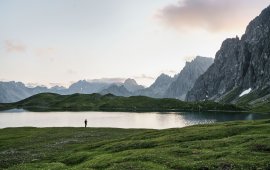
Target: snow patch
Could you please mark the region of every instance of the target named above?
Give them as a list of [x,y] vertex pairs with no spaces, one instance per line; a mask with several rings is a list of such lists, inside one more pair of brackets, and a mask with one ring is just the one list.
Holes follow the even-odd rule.
[[239,96],[240,97],[244,96],[245,95],[250,93],[252,89],[250,88],[248,89],[243,91]]

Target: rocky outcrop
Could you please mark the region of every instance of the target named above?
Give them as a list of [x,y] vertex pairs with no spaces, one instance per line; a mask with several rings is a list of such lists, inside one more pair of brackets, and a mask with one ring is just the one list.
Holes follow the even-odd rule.
[[190,62],[186,62],[186,65],[178,75],[175,81],[173,81],[165,93],[164,97],[180,99],[181,100],[185,100],[186,95],[187,93],[193,86],[198,77],[204,73],[209,67],[212,63],[213,65],[213,60],[214,59],[205,57],[197,56],[195,59]]
[[[245,34],[239,39],[238,37],[225,40],[217,53],[213,64],[204,74],[199,77],[194,86],[186,96],[187,101],[208,100],[212,100],[226,102],[230,102],[234,103],[238,101],[240,97],[239,96],[244,90],[252,88],[251,95],[255,90],[257,94],[262,90],[270,86],[270,7],[268,7],[248,25]],[[258,97],[263,97],[262,95]]]

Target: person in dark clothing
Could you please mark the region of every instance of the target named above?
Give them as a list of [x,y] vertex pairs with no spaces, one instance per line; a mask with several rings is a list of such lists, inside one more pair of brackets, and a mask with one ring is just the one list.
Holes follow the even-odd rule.
[[85,129],[87,126],[87,120],[86,118],[84,122],[85,124]]

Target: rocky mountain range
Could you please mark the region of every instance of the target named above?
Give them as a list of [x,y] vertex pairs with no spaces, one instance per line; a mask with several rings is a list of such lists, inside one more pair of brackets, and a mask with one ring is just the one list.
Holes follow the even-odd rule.
[[224,103],[251,104],[259,104],[263,102],[270,102],[270,6],[262,11],[260,15],[250,22],[246,29],[245,34],[240,38],[238,37],[226,39],[222,44],[220,49],[216,54],[214,61],[212,59],[204,57],[197,57],[192,61],[187,63],[181,72],[173,77],[163,74],[161,74],[151,86],[146,88],[137,84],[135,80],[129,79],[122,83],[120,82],[111,83],[99,81],[91,82],[84,80],[79,81],[66,88],[56,86],[51,88],[41,86],[33,87],[28,87],[19,82],[0,82],[0,103],[13,102],[23,99],[35,94],[45,92],[50,92],[62,94],[85,93],[87,94],[96,93],[106,94],[111,93],[120,96],[126,96],[139,95],[160,98],[175,98],[188,101],[198,101],[211,100]]
[[69,88],[55,86],[51,88],[48,88],[44,86],[28,87],[24,84],[21,82],[9,81],[11,82],[0,82],[0,103],[4,103],[15,102],[26,98],[36,94],[41,93],[47,92],[56,93],[64,95],[77,93],[88,94],[97,93],[101,93],[105,94],[110,93],[117,95],[123,96],[127,96],[131,95],[133,91],[143,89],[144,87],[140,85],[137,84],[135,80],[131,79],[127,79],[124,83],[119,82],[101,81],[103,80],[97,81],[93,81],[81,80],[70,85]]
[[88,94],[97,93],[109,87],[112,84],[110,84],[106,82],[92,82],[84,80],[80,80],[80,81],[74,83],[70,85],[68,89],[66,89],[64,93],[67,94],[72,94],[77,93]]
[[124,87],[129,91],[133,93],[133,92],[144,89],[145,87],[141,85],[138,85],[136,81],[133,79],[128,78],[128,80],[127,78],[123,84]]
[[128,78],[128,79],[125,80],[123,84],[113,84],[111,85],[107,88],[99,92],[101,94],[112,94],[118,96],[122,96],[126,97],[134,95],[136,92],[141,90],[145,89],[145,87],[141,85],[138,85],[136,81],[133,79]]
[[165,92],[164,96],[163,97],[180,99],[181,100],[185,100],[186,95],[187,93],[193,86],[198,77],[206,71],[209,67],[209,66],[213,64],[213,60],[214,59],[205,57],[197,56],[195,59],[190,62],[186,62],[186,64],[185,66],[180,73],[176,76],[176,80],[172,82]]
[[[48,90],[46,87],[39,86],[31,88],[29,87],[27,87],[23,84],[24,83],[11,81],[12,82],[0,82],[0,103],[6,103],[11,102],[18,101],[22,99],[26,98],[32,95],[39,93],[41,93]],[[54,88],[53,90],[55,90]]]
[[212,62],[212,58],[200,57],[196,57],[193,61],[186,63],[186,65],[181,72],[173,77],[171,77],[165,74],[161,74],[150,87],[145,88],[144,86],[140,85],[133,79],[126,79],[123,83],[121,82],[104,80],[97,80],[93,81],[81,80],[72,84],[67,88],[56,86],[49,88],[41,86],[33,87],[28,87],[20,82],[0,82],[0,103],[15,102],[26,98],[39,93],[49,92],[56,93],[64,95],[77,93],[88,94],[96,93],[105,94],[112,94],[118,96],[146,96],[156,98],[175,98],[183,100],[185,95],[187,91],[191,89],[194,83],[198,76],[204,72],[209,66]]
[[127,89],[124,85],[118,85],[114,84],[108,87],[108,88],[101,91],[99,93],[103,95],[108,94],[112,94],[116,96],[123,96],[125,97],[132,96],[132,92],[131,92],[128,90]]
[[220,49],[216,54],[214,62],[207,71],[198,78],[193,87],[188,93],[186,97],[187,101],[212,100],[228,103],[243,103],[254,104],[269,100],[270,88],[270,7],[268,7],[257,17],[248,24],[244,35],[240,38],[231,38],[224,41]]
[[150,87],[137,91],[133,94],[136,96],[140,95],[141,96],[146,96],[156,98],[163,98],[164,95],[166,91],[170,85],[170,84],[176,79],[165,74],[161,74]]
[[150,87],[140,90],[136,91],[133,95],[139,95],[151,97],[156,98],[174,98],[182,100],[185,100],[185,97],[187,93],[193,86],[197,78],[206,71],[213,62],[213,60],[214,59],[205,57],[197,56],[195,59],[190,62],[186,62],[185,66],[180,73],[175,75],[171,77],[165,74],[161,74]]

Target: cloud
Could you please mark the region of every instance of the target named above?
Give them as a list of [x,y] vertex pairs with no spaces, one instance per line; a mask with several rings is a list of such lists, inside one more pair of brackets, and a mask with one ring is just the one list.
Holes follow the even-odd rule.
[[12,40],[5,40],[4,45],[5,49],[7,53],[25,53],[29,48],[29,52],[32,54],[33,54],[38,57],[45,58],[43,57],[48,57],[51,62],[55,59],[53,57],[57,54],[58,50],[56,48],[48,47],[34,48],[28,47],[24,44],[18,41]]
[[188,55],[183,57],[184,60],[189,62],[196,58],[196,56]]
[[96,79],[92,79],[86,80],[90,82],[95,82],[110,83],[122,83],[127,79],[125,78],[118,77],[114,78],[104,78]]
[[268,0],[230,0],[182,0],[175,4],[169,5],[158,11],[156,17],[165,24],[171,27],[175,28],[179,30],[186,31],[192,29],[204,29],[209,31],[214,32],[243,29],[248,23],[252,18],[259,14],[261,10],[269,5]]
[[49,87],[56,87],[54,86],[63,87],[65,86],[61,83],[49,83]]
[[34,83],[28,83],[24,84],[27,86],[25,87],[33,88],[39,86],[45,86],[40,84],[41,83],[36,83],[32,82]]
[[159,76],[161,74],[167,74],[165,75],[173,76],[178,73],[176,70],[166,69],[162,70],[159,72]]
[[36,48],[35,51],[35,55],[39,57],[47,57],[54,56],[56,54],[57,50],[54,48],[51,47],[47,48]]
[[144,74],[142,74],[138,76],[135,76],[132,78],[137,79],[144,79],[155,80],[155,77],[148,76]]
[[78,73],[76,71],[72,69],[69,69],[65,72],[69,75],[74,75]]
[[175,70],[168,70],[167,73],[171,74],[169,75],[177,74],[177,71]]
[[4,78],[0,78],[0,81],[3,82],[7,82],[8,80]]
[[5,50],[9,53],[14,53],[12,52],[21,53],[26,52],[26,47],[27,49],[26,45],[23,44],[19,42],[12,40],[5,40],[4,44],[5,48]]
[[134,76],[131,78],[135,79],[138,84],[148,87],[155,81],[156,77],[148,76],[150,75],[140,74],[142,75]]

